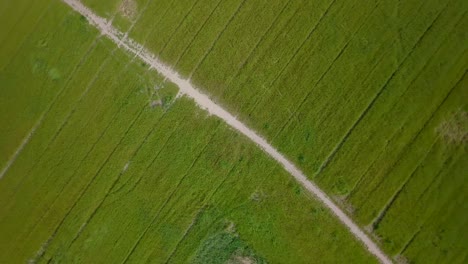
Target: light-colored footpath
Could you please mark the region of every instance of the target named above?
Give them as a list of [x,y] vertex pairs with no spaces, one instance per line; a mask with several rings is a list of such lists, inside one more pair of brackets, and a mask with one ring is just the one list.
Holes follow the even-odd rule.
[[90,24],[94,26],[104,35],[110,39],[122,48],[133,54],[149,65],[168,80],[176,84],[179,88],[181,94],[192,98],[199,107],[220,118],[232,127],[252,140],[270,156],[278,162],[306,189],[315,196],[332,211],[357,239],[363,243],[370,253],[376,256],[381,263],[393,263],[374,242],[356,223],[349,217],[316,185],[309,180],[293,163],[288,160],[264,139],[251,129],[238,120],[231,114],[215,103],[206,95],[192,85],[189,80],[184,79],[175,71],[163,63],[153,54],[141,45],[129,38],[122,32],[116,29],[105,19],[98,16],[80,2],[76,0],[62,0],[77,12],[86,17]]

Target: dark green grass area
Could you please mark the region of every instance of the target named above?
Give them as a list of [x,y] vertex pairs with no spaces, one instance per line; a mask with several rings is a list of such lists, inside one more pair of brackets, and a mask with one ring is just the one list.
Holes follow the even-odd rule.
[[190,263],[199,264],[233,263],[241,263],[242,259],[248,260],[254,263],[266,263],[264,260],[255,255],[245,243],[241,239],[237,234],[227,231],[222,231],[207,238],[202,244],[197,251],[194,257]]
[[[251,142],[228,127],[220,120],[210,116],[185,97],[176,98],[177,88],[102,36],[88,25],[85,20],[57,0],[35,11],[44,14],[32,31],[20,34],[16,42],[24,41],[15,54],[1,54],[1,119],[9,128],[1,130],[2,167],[32,127],[36,127],[33,134],[0,181],[0,263],[140,263],[148,261],[152,263],[239,263],[247,261],[258,263],[376,263],[375,259],[328,210],[302,189],[288,174]],[[24,9],[11,10],[21,15]],[[1,5],[10,6],[2,0]]]
[[[462,169],[452,169],[451,161],[465,164],[466,160],[455,161],[466,155],[466,126],[450,125],[450,135],[456,134],[463,139],[448,141],[439,128],[454,118],[466,125],[467,120],[456,116],[466,116],[468,90],[465,81],[468,62],[466,43],[468,39],[466,32],[468,3],[460,0],[398,1],[223,1],[202,0],[198,1],[151,1],[129,34],[207,92],[213,98],[263,135],[302,169],[352,215],[361,226],[370,232],[390,255],[404,255],[412,262],[427,263],[429,254],[435,263],[448,261],[461,262],[467,257],[466,252],[466,239],[455,237],[456,230],[462,231],[462,223],[466,222],[466,210],[453,210],[447,220],[442,212],[448,202],[464,201],[465,175]],[[421,182],[436,182],[427,191],[429,202],[411,214],[419,190],[407,189]],[[440,187],[448,198],[436,199]],[[440,241],[429,247],[428,240]],[[437,231],[435,226],[447,232]]]
[[[95,30],[84,26],[87,22],[75,14],[71,15],[72,11],[57,2],[51,4],[47,1],[36,1],[30,8],[35,9],[37,14],[31,14],[28,20],[23,20],[15,24],[10,28],[6,28],[1,32],[11,32],[1,45],[0,58],[1,65],[0,78],[2,96],[0,98],[0,118],[3,124],[0,128],[0,163],[2,168],[13,154],[23,139],[41,116],[43,112],[47,110],[51,102],[58,96],[69,81],[67,77],[73,72],[76,66],[85,54],[92,42],[95,34]],[[20,16],[22,9],[9,11],[13,19],[15,14]],[[35,6],[42,2],[42,6]],[[30,12],[29,8],[24,12]]]

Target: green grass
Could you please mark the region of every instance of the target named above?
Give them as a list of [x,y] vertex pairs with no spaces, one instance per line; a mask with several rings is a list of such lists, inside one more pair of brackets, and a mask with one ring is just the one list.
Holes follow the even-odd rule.
[[192,259],[191,263],[214,263],[225,263],[229,261],[235,261],[235,257],[243,257],[248,259],[257,263],[265,263],[265,261],[258,257],[254,255],[245,243],[234,233],[222,231],[206,239],[200,247],[196,253],[195,257]]
[[[15,89],[6,89],[2,90],[0,118],[4,124],[0,130],[1,146],[0,163],[3,167],[7,160],[13,153],[24,137],[29,131],[42,112],[48,108],[48,104],[60,91],[66,84],[68,75],[72,72],[74,67],[79,61],[92,40],[90,36],[94,30],[82,27],[84,22],[77,16],[64,16],[72,11],[61,5],[52,5],[48,10],[36,9],[39,13],[46,12],[34,31],[27,33],[19,38],[10,38],[5,42],[1,52],[2,70],[0,74],[0,81],[7,87],[15,87]],[[53,48],[50,43],[59,39],[66,40],[58,43]],[[57,22],[60,26],[51,31],[50,26]],[[32,27],[36,17],[32,16],[29,26]],[[11,30],[17,33],[19,25]],[[8,45],[15,47],[14,51],[9,49]],[[81,27],[81,31],[76,30]]]
[[[116,261],[169,260],[174,263],[233,259],[237,253],[276,263],[357,262],[374,261],[334,218],[249,142],[183,99],[172,101],[176,89],[140,64],[119,51],[108,40],[98,38],[84,20],[59,2],[36,1],[31,9],[26,1],[0,1],[0,20],[4,29],[0,33],[0,82],[5,86],[0,97],[0,119],[5,124],[0,130],[0,165],[4,165],[42,113],[47,113],[37,131],[0,183],[1,233],[12,243],[1,242],[9,250],[20,249],[17,260],[29,259],[50,238],[41,261]],[[467,256],[466,217],[465,196],[467,85],[467,2],[459,0],[402,1],[245,1],[241,0],[159,1],[135,0],[139,19],[135,21],[121,15],[119,0],[85,0],[86,4],[100,15],[113,20],[114,25],[145,46],[250,126],[261,133],[341,205],[364,228],[369,231],[388,254],[417,263],[464,263]],[[226,223],[235,223],[235,238],[225,232]],[[159,100],[163,101],[163,107],[148,107]],[[220,238],[218,250],[209,245]],[[164,87],[153,93],[153,86]]]
[[[424,162],[439,134],[435,131],[442,121],[449,118],[458,109],[466,109],[466,86],[457,85],[464,77],[468,65],[465,44],[467,37],[465,33],[468,6],[465,1],[433,1],[334,1],[267,1],[231,1],[229,6],[208,1],[205,12],[182,2],[167,6],[192,11],[188,13],[158,11],[160,22],[155,23],[142,19],[130,35],[148,47],[165,61],[206,91],[217,101],[238,115],[242,120],[265,136],[349,211],[363,227],[370,226],[383,247],[390,255],[402,253],[403,248],[422,248],[425,242],[420,239],[411,239],[421,217],[418,213],[408,216],[413,224],[406,229],[400,224],[383,229],[383,223],[398,221],[398,217],[408,211],[408,207],[392,208],[397,205],[395,199],[404,199],[406,204],[415,203],[414,197],[401,198],[401,194]],[[440,178],[452,200],[463,199],[463,192],[458,192],[463,173],[456,169],[456,176]],[[440,167],[418,172],[425,181],[431,181],[435,174],[446,175],[451,168],[444,163]],[[448,156],[466,155],[466,141],[458,143],[458,147],[447,148],[440,159],[444,160]],[[422,216],[444,209],[443,203],[434,203],[421,209]],[[435,259],[445,260],[448,248],[436,248],[431,250]],[[406,256],[412,261],[426,263],[424,253],[413,253]],[[420,232],[435,238],[440,235],[425,224]],[[454,211],[452,217],[455,222],[467,218],[463,211]],[[441,235],[444,241],[456,241],[448,232]],[[444,242],[456,252],[462,252],[452,243]],[[461,100],[448,100],[449,94]],[[148,16],[158,16],[147,11]]]
[[[56,0],[51,6],[33,33],[24,37],[25,44],[19,46],[17,54],[1,60],[2,106],[11,115],[1,114],[2,121],[9,124],[9,128],[2,131],[2,162],[6,161],[40,116],[44,116],[33,135],[0,182],[0,262],[17,263],[32,261],[43,263],[94,262],[139,262],[204,263],[226,260],[233,264],[241,258],[255,259],[259,263],[333,263],[347,261],[357,263],[373,263],[377,262],[333,215],[307,193],[281,168],[251,142],[228,127],[220,120],[207,114],[185,97],[176,99],[177,87],[164,81],[161,77],[102,37],[79,16]],[[34,109],[19,113],[22,108]]]

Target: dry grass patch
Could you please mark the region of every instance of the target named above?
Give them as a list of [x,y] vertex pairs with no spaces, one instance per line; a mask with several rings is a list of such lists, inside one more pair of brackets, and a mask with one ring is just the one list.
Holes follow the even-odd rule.
[[119,8],[119,12],[126,18],[130,20],[134,20],[136,18],[138,9],[137,4],[135,0],[123,0],[120,5]]
[[468,139],[468,111],[459,110],[453,114],[451,118],[441,123],[437,129],[437,132],[442,136],[444,140],[452,144],[463,144],[467,143]]

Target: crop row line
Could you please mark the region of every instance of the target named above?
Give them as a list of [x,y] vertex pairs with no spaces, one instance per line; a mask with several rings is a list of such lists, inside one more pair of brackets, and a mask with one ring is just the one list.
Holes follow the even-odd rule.
[[[137,117],[133,119],[130,125],[120,139],[111,152],[106,158],[97,171],[93,176],[88,182],[85,187],[80,193],[75,201],[61,220],[59,224],[57,225],[49,239],[51,239],[56,236],[56,235],[66,220],[78,203],[87,191],[96,178],[113,155],[122,142],[123,140],[134,125],[138,118],[144,111],[145,107],[144,106],[138,114]],[[78,233],[80,233],[88,221],[84,222]],[[79,235],[75,235],[73,242]],[[47,250],[47,246],[44,250],[45,251]],[[74,177],[70,177],[70,181],[71,179]],[[120,175],[116,178],[118,179]],[[106,192],[106,197],[108,194]],[[62,190],[66,187],[65,186]]]
[[[70,247],[71,248],[75,241],[78,239],[82,232],[94,217],[101,207],[111,192],[111,191],[116,185],[119,179],[124,172],[125,174],[125,170],[121,170],[119,174],[115,178],[111,185],[107,190],[104,196],[97,205],[92,212],[88,218],[81,226],[79,230],[75,235],[65,251],[66,253]],[[102,170],[111,158],[120,145],[123,140],[126,136],[126,135],[130,130],[138,119],[138,117],[142,114],[145,107],[145,105],[141,110],[136,119],[134,119],[124,135],[123,135],[118,143],[107,158],[98,171],[92,178],[87,186],[87,187],[80,197],[76,201],[75,205],[78,203],[86,192],[88,188],[94,181],[99,175]],[[72,207],[70,211],[72,211]]]
[[[263,86],[263,91],[260,96],[257,96],[257,98],[254,102],[252,106],[252,109],[247,111],[247,114],[250,115],[255,109],[260,102],[266,95],[269,91],[268,86]],[[280,73],[276,75],[270,83],[271,87],[281,75],[281,74],[290,63],[294,57],[296,52],[294,52],[292,56],[288,59],[285,65],[281,70],[280,68]],[[293,18],[295,18],[300,9],[301,8],[297,8],[294,12],[287,20],[284,24],[285,25],[281,28],[280,32],[285,32],[285,28],[290,24]],[[281,34],[277,34],[274,39],[272,43],[276,43]],[[238,96],[240,92],[240,89],[239,89],[235,91],[234,97]],[[304,42],[308,39],[307,37],[302,41]],[[264,58],[266,54],[265,54],[261,57]],[[257,66],[255,65],[259,62],[256,62],[254,66]],[[314,25],[311,30],[313,30]],[[246,83],[244,81],[242,84]]]
[[[168,263],[177,250],[179,246],[185,239],[188,235],[194,225],[204,211],[206,207],[207,207],[209,202],[212,198],[225,183],[229,177],[233,173],[235,168],[237,167],[237,163],[235,163],[227,172],[220,183],[215,187],[211,193],[205,200],[201,208],[191,223],[186,230],[184,234],[180,240],[178,242],[168,258],[165,263]],[[218,160],[219,161],[220,157]]]
[[[330,2],[325,11],[321,15],[319,19],[315,25],[311,29],[306,37],[296,49],[293,54],[279,72],[269,85],[269,87],[273,87],[296,57],[303,48],[307,42],[312,37],[313,33],[317,30],[318,26],[322,23],[323,19],[327,16],[336,0],[334,0]],[[249,113],[250,114],[255,111],[256,108],[262,99],[266,99],[262,96],[257,100]]]
[[145,12],[149,5],[149,3],[153,0],[147,0],[144,6],[140,12],[139,12],[137,16],[132,22],[130,26],[122,39],[122,41],[125,41],[127,39],[128,35],[129,34],[130,34],[134,27],[141,17]]
[[[15,56],[30,36],[30,35],[34,33],[47,12],[51,8],[53,1],[50,1],[50,2],[41,14],[30,32],[24,37],[15,54],[12,58],[15,57]],[[3,46],[8,39],[8,36],[10,36],[14,29],[15,30],[17,26],[20,22],[24,21],[24,17],[26,16],[27,11],[24,11],[18,18],[14,25],[10,28],[9,32],[5,35],[5,37],[0,44],[0,48],[3,49]],[[7,65],[9,64],[8,62]]]
[[[44,156],[49,149],[55,141],[61,132],[68,122],[70,118],[73,114],[81,101],[89,90],[93,82],[94,84],[95,78],[89,84],[76,102],[74,106],[67,116],[63,121],[60,126],[51,139],[47,144],[45,149],[41,153],[30,168],[27,171],[27,172],[20,176],[19,182],[17,183],[15,187],[12,187],[13,191],[11,197],[16,195],[20,187],[25,180],[32,175],[31,173],[42,160]],[[14,199],[10,199],[8,205],[4,208],[6,208],[6,212],[10,210],[14,203]],[[46,115],[39,120],[41,121],[38,125],[36,129],[38,129]],[[57,97],[54,99],[54,103],[58,102]],[[49,113],[53,105],[51,105],[47,113]],[[68,83],[62,90],[64,91],[68,85]],[[97,71],[95,77],[97,77],[97,75],[100,70]],[[95,47],[90,47],[88,48],[92,49]],[[82,60],[86,60],[84,56]],[[72,77],[70,75],[70,80]],[[25,143],[26,145],[29,141]],[[104,65],[104,63],[100,66]]]
[[190,165],[186,172],[181,178],[175,187],[164,202],[152,219],[148,225],[140,235],[128,254],[122,262],[122,264],[127,262],[138,246],[155,221],[159,216],[162,211],[166,206],[175,194],[182,183],[189,173],[192,168],[198,161],[206,149],[209,145],[209,144],[213,139],[216,134],[217,130],[221,125],[219,123],[216,129],[215,129],[210,138],[207,142],[202,148]]
[[200,218],[203,213],[205,208],[203,206],[196,214],[189,225],[186,229],[180,240],[179,240],[174,248],[171,252],[168,257],[164,263],[167,264],[173,257],[180,245],[185,239],[188,235],[192,229],[196,224]]
[[[399,188],[392,196],[387,203],[372,222],[372,225],[374,228],[377,227],[380,222],[384,217],[389,208],[393,205],[394,202],[418,169],[429,154],[437,141],[437,136],[433,141],[430,147],[418,164],[414,169],[410,175],[405,179],[403,183]],[[435,115],[440,109],[444,104],[453,92],[455,87],[460,83],[463,78],[461,78],[451,89],[446,95],[436,108],[431,114],[424,124],[408,143],[402,151],[401,153],[406,153],[407,148],[409,148],[412,143],[420,136],[422,132],[426,130],[427,127],[433,119]],[[394,165],[400,162],[403,155],[400,155],[398,159],[394,164]]]
[[277,14],[272,22],[264,32],[258,40],[250,51],[249,53],[242,62],[240,66],[238,66],[236,73],[231,76],[226,82],[225,87],[221,87],[223,88],[221,95],[224,94],[224,91],[229,88],[233,80],[237,78],[240,74],[244,68],[244,67],[251,58],[255,53],[255,52],[259,47],[260,45],[265,39],[273,28],[273,27],[277,22],[286,9],[287,6],[291,4],[291,0],[288,0],[283,6],[279,13]]
[[[441,178],[444,171],[444,167],[446,169],[451,168],[451,166],[457,161],[451,156],[447,158],[446,158],[443,164],[438,170],[435,176],[433,176],[430,182],[427,187],[423,190],[416,200],[414,205],[421,205],[420,200],[423,196],[428,195],[428,191],[433,189],[432,188],[434,183]],[[413,233],[408,240],[402,247],[398,254],[398,255],[402,255],[414,240],[417,235],[422,231],[423,227],[428,219],[430,218],[430,216],[426,216],[422,222]],[[409,210],[413,211],[414,206]]]
[[[104,162],[99,168],[97,172],[91,179],[86,186],[83,192],[80,193],[79,197],[78,197],[62,219],[62,220],[56,228],[53,233],[49,239],[54,238],[61,226],[77,204],[78,202],[86,192],[100,172],[108,162],[114,153],[121,144],[123,140],[139,118],[143,113],[146,107],[146,102],[145,102],[135,118],[132,119],[130,125],[121,137],[119,141],[115,146]],[[118,115],[123,109],[122,106],[114,115],[108,123],[105,128],[86,155],[81,161],[84,161],[104,135],[107,131]],[[90,217],[86,222],[82,224],[78,233],[72,241],[72,243],[68,246],[70,247],[77,238],[89,221]],[[108,195],[111,188],[106,194],[99,207]],[[129,95],[136,91],[140,88],[138,87],[129,93]],[[117,181],[124,172],[123,170],[119,175],[116,180]],[[124,67],[123,72],[127,68],[130,64],[128,64]],[[67,183],[67,184],[73,179],[73,175]],[[66,184],[62,189],[61,192],[66,188]],[[74,171],[74,175],[77,173],[78,169]],[[115,49],[110,53],[112,54],[116,49]],[[105,64],[104,61],[101,66]],[[45,247],[44,251],[48,249]],[[97,211],[97,208],[94,210]]]
[[[64,190],[73,179],[76,174],[78,173],[79,169],[83,163],[89,156],[104,136],[109,130],[112,124],[117,118],[122,111],[123,111],[124,107],[120,107],[119,110],[115,112],[111,119],[95,141],[86,153],[83,158],[79,161],[78,165],[72,174],[63,186],[60,191],[46,211],[36,223],[35,225],[36,227],[40,222],[47,214],[49,212]],[[141,115],[146,107],[146,102],[139,112],[130,125],[131,128],[135,122]],[[137,88],[130,92],[129,95],[136,92],[139,88]],[[58,164],[61,164],[63,159],[64,155],[62,155]],[[126,133],[122,136],[125,137]],[[89,127],[86,124],[85,127]]]
[[[137,187],[143,179],[144,178],[144,174],[153,166],[155,162],[163,151],[173,136],[177,135],[176,131],[177,131],[182,122],[179,122],[174,128],[163,143],[154,157],[148,164],[144,170],[140,173],[140,177],[137,178],[136,182],[135,182],[122,194],[119,196],[124,197],[130,193],[137,188]],[[123,183],[121,187],[113,191],[112,194],[113,194],[117,195],[119,191],[123,189],[129,182],[130,179]],[[144,144],[140,145],[138,149],[134,152],[135,154],[132,158],[137,154],[139,150],[143,145]],[[148,135],[149,138],[149,135],[153,133],[151,131]],[[156,123],[155,128],[156,128],[158,123]],[[115,203],[118,199],[114,201]],[[184,119],[181,120],[184,121]]]
[[[357,126],[361,123],[364,118],[376,103],[382,94],[387,88],[388,86],[394,79],[401,68],[411,56],[416,48],[421,42],[428,31],[432,26],[435,20],[440,16],[441,12],[440,12],[433,22],[423,33],[414,44],[409,53],[407,53],[390,76],[379,90],[374,96],[370,102],[350,128],[328,156],[316,172],[315,177],[319,176],[320,173],[325,169],[348,139]],[[364,176],[363,174],[360,178],[359,176],[358,184]],[[356,187],[359,185],[357,184],[354,186]],[[373,165],[371,164],[368,169]],[[354,188],[350,191],[353,192]],[[395,107],[394,105],[392,109]]]
[[213,9],[212,9],[207,17],[198,29],[195,34],[191,39],[187,45],[184,49],[180,54],[176,60],[174,64],[174,67],[177,67],[179,62],[189,49],[192,45],[194,41],[199,35],[216,10],[217,10],[220,5],[222,1],[223,0],[219,0]]
[[[440,50],[442,46],[442,41],[441,43],[436,50],[431,56],[425,63],[423,67],[413,79],[407,87],[402,95],[400,95],[400,98],[403,98],[406,93],[407,93],[409,89],[423,72],[432,60],[437,52],[438,51]],[[380,179],[380,182],[371,190],[370,194],[374,193],[375,191],[378,187],[383,179]],[[391,78],[393,78],[401,67],[403,63],[404,62],[402,62],[394,73]],[[395,161],[390,169],[391,170],[395,167],[396,163]],[[421,39],[422,39],[425,34],[421,36],[422,37],[418,40],[417,44],[419,44]],[[391,111],[395,108],[397,104],[394,104],[391,110],[389,111]],[[443,100],[445,101],[447,99],[446,96]],[[434,113],[431,113],[431,114],[430,119]],[[450,91],[452,91],[454,87],[452,87]],[[428,29],[424,32],[426,33],[429,29]],[[397,135],[395,134],[392,136],[394,137]],[[389,81],[385,84],[388,85]],[[421,130],[417,133],[420,134]],[[408,56],[405,58],[409,58],[409,54]],[[439,105],[437,108],[441,107]],[[431,25],[432,26],[434,22],[434,21]],[[413,47],[412,52],[414,49]],[[368,200],[364,201],[367,202]],[[445,95],[448,96],[448,94]]]
[[[341,57],[344,53],[349,45],[356,35],[356,32],[359,32],[366,23],[362,22],[358,28],[358,29],[353,32],[352,36],[349,37],[345,44],[340,50],[339,52],[331,62],[328,67],[325,71],[319,78],[317,82],[310,87],[313,87],[309,90],[301,101],[290,115],[287,120],[274,136],[273,135],[272,141],[276,139],[284,130],[290,123],[293,119],[293,116],[297,115],[297,114],[305,103],[314,90],[317,85],[321,83],[324,78],[328,74],[335,64]],[[379,5],[380,2],[377,2],[372,11],[368,14],[364,20],[365,21],[373,14]]]
[[210,46],[206,51],[202,58],[194,67],[189,75],[189,79],[192,77],[208,56],[211,52],[220,38],[234,19],[241,9],[246,2],[246,0],[243,0],[236,10],[230,18],[223,29],[220,32]]
[[194,8],[198,3],[201,0],[195,0],[184,16],[170,36],[165,42],[160,51],[158,54],[162,54],[167,46],[171,41],[173,38],[177,33],[180,28],[186,20],[187,18],[191,13]]
[[[52,104],[48,107],[46,111],[42,113],[36,122],[23,139],[13,155],[9,159],[7,163],[4,167],[0,173],[0,179],[2,179],[24,148],[29,142],[31,138],[37,129],[41,124],[44,118],[50,110],[53,104],[64,89],[61,89],[57,95],[52,101]],[[14,59],[22,48],[32,33],[36,31],[36,28],[47,12],[46,10],[34,26],[34,30],[29,33],[24,39],[20,46],[15,53],[0,71],[0,72],[9,67],[13,63]],[[41,87],[45,84],[46,81],[43,81]],[[51,4],[49,4],[48,10]],[[64,19],[61,23],[63,23]]]

